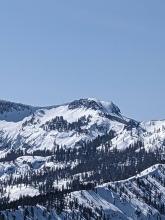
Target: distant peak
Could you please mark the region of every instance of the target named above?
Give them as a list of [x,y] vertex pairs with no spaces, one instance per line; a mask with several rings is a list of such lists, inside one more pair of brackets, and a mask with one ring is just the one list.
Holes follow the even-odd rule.
[[113,102],[109,102],[101,101],[95,98],[85,98],[87,99],[82,99],[76,100],[70,103],[68,106],[69,109],[74,109],[84,107],[88,109],[99,110],[104,112],[105,113],[109,113],[120,114],[120,110]]
[[0,111],[1,113],[6,112],[8,112],[14,109],[17,110],[22,110],[23,108],[26,109],[24,108],[29,108],[32,106],[21,104],[22,103],[17,103],[9,101],[4,100],[0,100]]
[[17,122],[28,116],[33,112],[34,112],[36,108],[28,105],[26,105],[19,103],[12,102],[4,100],[0,100],[0,120],[10,121],[11,122]]

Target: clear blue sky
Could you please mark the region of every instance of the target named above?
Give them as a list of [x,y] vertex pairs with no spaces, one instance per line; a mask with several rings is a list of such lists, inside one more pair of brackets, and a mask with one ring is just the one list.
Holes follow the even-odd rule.
[[145,120],[159,118],[165,118],[165,8],[165,0],[103,0],[105,1],[97,0],[51,0],[47,1],[43,0],[30,0],[26,1],[18,0],[11,1],[11,0],[0,1],[0,98],[29,104],[44,105],[58,104],[82,97],[94,97],[104,100],[112,100],[119,106],[125,115],[141,120]]

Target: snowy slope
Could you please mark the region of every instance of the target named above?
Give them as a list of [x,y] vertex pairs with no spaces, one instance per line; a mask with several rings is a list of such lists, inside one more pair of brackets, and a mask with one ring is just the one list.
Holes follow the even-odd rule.
[[[37,149],[43,150],[44,149],[54,149],[55,143],[61,145],[65,145],[69,147],[74,147],[75,143],[79,142],[81,140],[90,140],[95,138],[99,135],[102,135],[106,132],[112,129],[118,132],[122,131],[124,124],[120,122],[116,121],[116,118],[125,122],[125,121],[120,114],[120,110],[113,103],[97,102],[91,99],[84,101],[75,101],[69,104],[64,105],[57,107],[51,107],[38,109],[29,116],[18,122],[13,121],[9,121],[10,117],[0,122],[0,130],[1,148],[3,151],[3,145],[11,147],[21,148],[28,145],[31,152]],[[62,116],[65,121],[70,124],[76,122],[83,117],[89,118],[89,122],[81,126],[82,132],[78,132],[74,130],[67,130],[59,131],[55,129],[50,131],[45,130],[46,124],[50,122],[57,117],[61,117]],[[111,115],[115,120],[108,119],[104,114]],[[15,109],[13,113],[15,115]],[[18,116],[20,113],[18,111]],[[5,151],[7,150],[5,146]],[[1,150],[2,156],[3,152]]]
[[[28,207],[26,208],[29,210],[28,214],[29,218],[27,219],[49,219],[51,214],[51,219],[67,219],[74,219],[72,220],[81,219],[90,219],[86,216],[86,212],[90,213],[91,219],[115,219],[131,220],[138,219],[145,220],[149,219],[153,220],[158,219],[165,219],[165,209],[164,205],[165,195],[165,165],[158,164],[151,167],[136,176],[126,180],[116,182],[112,182],[99,186],[92,190],[86,190],[73,192],[65,197],[65,208],[61,214],[57,214],[56,210],[52,208],[48,210],[42,206],[38,205],[32,208]],[[25,211],[20,207],[19,207],[18,211],[8,211],[9,216],[13,215],[16,216],[16,220],[23,220]],[[3,211],[4,215],[6,216],[7,211]],[[72,209],[70,205],[73,200]],[[33,212],[30,210],[34,209]],[[31,192],[35,191],[33,189]]]
[[[165,135],[165,121],[160,121],[138,122],[122,115],[120,110],[116,105],[111,102],[105,102],[89,98],[91,99],[81,99],[59,106],[39,108],[3,101],[0,102],[0,119],[3,118],[0,122],[0,178],[3,179],[7,176],[12,173],[14,176],[24,174],[30,171],[39,170],[47,164],[51,164],[52,167],[56,167],[59,161],[53,161],[49,162],[49,157],[45,157],[43,151],[48,150],[50,151],[49,156],[53,155],[57,147],[67,149],[82,148],[82,142],[88,142],[106,134],[111,131],[113,131],[115,135],[111,138],[109,148],[124,151],[131,146],[139,141],[140,141],[144,144],[144,148],[147,152],[161,149],[161,156],[164,157]],[[70,161],[61,160],[62,167],[68,167],[67,163],[72,164],[76,164],[76,157]],[[11,159],[13,154],[12,151],[16,152],[20,150],[24,152],[15,156],[11,163]],[[29,160],[36,160],[35,164],[39,164],[37,168],[32,163],[29,167]],[[23,111],[28,110],[28,114],[25,116]],[[97,147],[98,151],[102,149],[102,145]],[[35,159],[28,159],[35,155],[36,155]],[[11,115],[17,115],[11,120]],[[10,158],[5,158],[11,153]],[[6,115],[6,120],[3,119],[4,115]],[[21,160],[24,160],[23,165],[22,164]],[[40,154],[35,152],[41,151]],[[136,147],[136,153],[138,150]]]
[[[28,151],[31,151],[47,149],[52,150],[55,146],[57,144],[61,146],[74,147],[77,142],[95,139],[98,135],[102,135],[111,130],[115,131],[116,136],[112,141],[112,147],[116,147],[121,150],[125,149],[131,144],[135,143],[139,139],[143,141],[147,150],[150,149],[163,146],[163,143],[165,135],[165,121],[154,121],[138,123],[134,120],[129,119],[122,115],[119,108],[111,102],[110,103],[98,101],[94,99],[84,99],[80,100],[77,100],[67,104],[56,107],[35,108],[18,104],[9,103],[12,108],[6,107],[0,108],[0,126],[0,151],[1,155],[9,149],[6,148],[23,148],[28,146]],[[84,116],[89,121],[79,126],[80,132],[75,129],[61,129],[60,131],[57,129],[46,129],[50,123],[58,117],[62,117],[65,123],[72,125]],[[58,122],[58,127],[60,123],[64,123],[63,122]],[[11,120],[12,116],[14,120]]]
[[[136,176],[126,180],[115,182],[111,182],[98,187],[94,190],[77,192],[73,192],[72,197],[78,198],[78,203],[91,207],[94,210],[98,208],[102,207],[103,213],[111,219],[117,219],[120,217],[123,219],[158,219],[161,215],[161,219],[165,219],[165,211],[164,207],[165,195],[165,165],[158,164],[151,167]],[[161,205],[163,205],[163,210],[161,209]]]
[[[108,219],[147,219],[150,215],[150,219],[159,219],[160,214],[164,209],[163,205],[165,198],[165,190],[164,186],[165,178],[165,169],[164,165],[156,165],[142,172],[145,168],[157,163],[164,163],[165,151],[165,120],[142,122],[138,122],[123,115],[120,110],[114,103],[101,101],[91,98],[78,100],[58,106],[40,107],[35,107],[4,101],[0,101],[0,202],[6,201],[11,202],[28,195],[34,197],[58,188],[73,191],[66,198],[67,201],[78,201],[79,206],[87,207],[84,212],[91,212],[94,219],[101,214]],[[68,214],[68,219],[77,219],[73,215],[73,210],[67,209],[58,218],[55,209],[52,215],[46,211],[47,218],[58,219],[65,219],[64,216]],[[90,182],[98,184],[111,181],[111,182],[100,186],[93,190],[79,191],[80,186],[78,184]],[[43,213],[44,208],[40,206],[33,211],[38,213],[36,218],[43,219],[39,216]],[[22,207],[17,212],[16,219],[23,218]],[[121,179],[129,177],[131,178],[122,181]],[[132,177],[131,176],[141,172],[139,175]],[[75,212],[80,213],[75,207]],[[119,180],[121,181],[115,182],[111,180]],[[87,219],[81,216],[80,219]],[[35,219],[30,216],[29,219]]]

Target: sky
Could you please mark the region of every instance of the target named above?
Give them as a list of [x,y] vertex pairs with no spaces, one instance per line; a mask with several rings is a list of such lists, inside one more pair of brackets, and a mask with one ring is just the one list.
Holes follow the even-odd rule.
[[43,106],[63,103],[80,98],[94,97],[106,101],[112,101],[119,106],[124,115],[140,120],[159,119],[165,118],[165,16],[165,0],[114,0],[82,0],[57,0],[30,0],[26,1],[18,0],[6,0],[0,2],[0,99],[2,99],[29,104]]

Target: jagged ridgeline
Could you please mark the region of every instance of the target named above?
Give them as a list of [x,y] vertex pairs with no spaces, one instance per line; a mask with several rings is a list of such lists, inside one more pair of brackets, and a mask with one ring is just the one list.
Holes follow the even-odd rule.
[[[35,219],[35,216],[39,219],[90,219],[91,216],[94,219],[131,219],[135,219],[135,216],[141,216],[141,219],[147,219],[147,216],[152,216],[151,211],[154,207],[156,219],[164,215],[163,197],[161,189],[156,191],[156,186],[152,180],[150,185],[145,179],[134,181],[138,188],[134,189],[127,187],[126,183],[133,184],[130,179],[124,182],[124,187],[121,180],[129,178],[156,164],[164,164],[165,142],[165,121],[155,121],[141,122],[125,117],[114,103],[99,101],[95,99],[81,99],[59,106],[39,107],[35,107],[3,101],[0,101],[0,205],[1,215],[0,219]],[[120,201],[125,201],[126,207],[132,193],[136,201],[140,201],[149,209],[144,213],[139,203],[133,203],[125,213],[121,207]],[[164,184],[164,165],[155,168],[156,178],[163,190]],[[106,190],[109,190],[105,199],[102,194],[98,193],[101,188],[106,195]],[[112,200],[113,195],[120,200],[119,205]],[[98,185],[111,182],[109,185],[98,187]],[[7,209],[19,209],[16,211],[11,211],[6,212]],[[156,200],[152,200],[151,196],[155,196]],[[150,197],[145,195],[150,192]],[[107,211],[105,211],[107,205]]]

